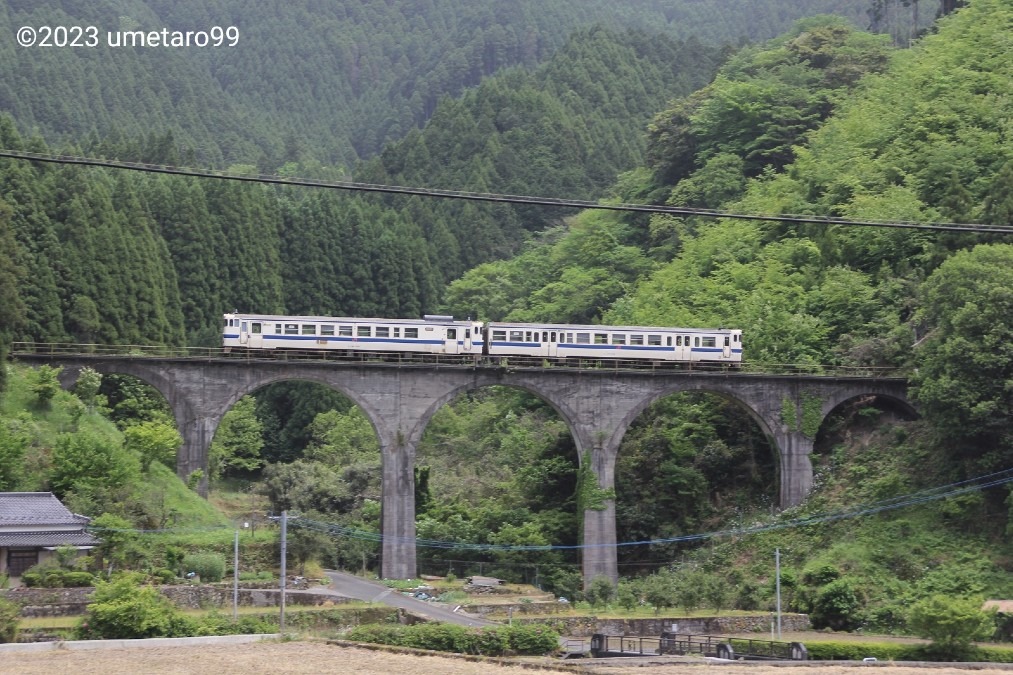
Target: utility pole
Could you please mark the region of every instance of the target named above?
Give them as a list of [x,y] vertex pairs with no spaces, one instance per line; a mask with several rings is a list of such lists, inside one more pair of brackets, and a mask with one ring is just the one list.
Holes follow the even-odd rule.
[[280,632],[284,632],[285,626],[286,577],[287,575],[286,565],[287,551],[287,510],[283,510],[281,518],[281,570],[280,593]]
[[782,635],[781,599],[780,576],[780,559],[779,548],[775,548],[776,579],[776,603],[777,625],[777,639],[781,641]]
[[238,605],[239,561],[239,530],[238,527],[235,531],[234,548],[234,577],[233,600],[233,618],[234,622],[238,622]]

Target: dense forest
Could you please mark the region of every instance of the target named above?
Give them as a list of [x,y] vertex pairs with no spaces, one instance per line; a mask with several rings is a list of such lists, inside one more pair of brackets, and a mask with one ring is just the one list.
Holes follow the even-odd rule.
[[[841,13],[863,27],[874,20],[884,29],[909,24],[911,17],[888,1],[875,19],[869,5],[839,0],[726,0],[717,3],[680,0],[613,2],[606,0],[557,0],[549,4],[527,0],[508,2],[456,0],[398,3],[381,0],[338,4],[308,0],[297,0],[280,6],[251,4],[242,0],[104,0],[83,4],[66,0],[43,3],[13,0],[0,7],[0,30],[12,37],[19,26],[96,26],[103,45],[95,48],[20,48],[13,39],[0,43],[0,111],[12,114],[21,133],[40,133],[49,143],[79,145],[89,136],[113,142],[168,134],[193,151],[196,163],[221,167],[237,163],[254,165],[270,174],[286,163],[300,163],[306,173],[330,166],[348,169],[429,120],[443,97],[456,96],[488,77],[510,67],[534,68],[552,56],[577,28],[595,25],[646,30],[681,40],[692,38],[713,45],[774,37],[799,17],[822,13]],[[235,47],[202,48],[110,48],[105,46],[107,31],[209,30],[211,26],[236,26],[241,34]],[[923,0],[922,25],[931,19],[938,2]],[[119,148],[120,158],[127,159],[128,148]]]
[[[909,377],[922,420],[902,420],[873,400],[838,410],[816,437],[816,489],[801,507],[776,513],[776,451],[748,415],[715,395],[685,394],[664,398],[642,414],[624,438],[615,477],[619,541],[659,543],[622,547],[620,599],[715,587],[735,590],[724,606],[765,611],[771,603],[770,564],[775,546],[784,554],[786,602],[824,628],[906,630],[905,606],[933,594],[1008,597],[1013,592],[1008,537],[1013,508],[1004,474],[1013,463],[1013,245],[1002,235],[593,211],[578,213],[338,194],[2,160],[0,164],[0,246],[14,255],[0,257],[1,338],[133,344],[215,344],[222,309],[413,316],[433,310],[492,320],[742,327],[751,364],[888,367]],[[965,7],[943,2],[944,17],[912,43],[858,30],[853,17],[810,17],[778,28],[779,36],[733,49],[703,39],[757,35],[718,22],[687,37],[649,25],[632,9],[625,27],[574,27],[530,60],[508,47],[489,69],[438,87],[431,108],[369,98],[377,125],[363,147],[329,145],[295,114],[288,132],[313,149],[287,155],[234,135],[236,155],[200,142],[201,134],[225,139],[221,129],[185,130],[124,118],[123,133],[107,134],[93,119],[84,138],[71,127],[54,133],[29,114],[0,118],[0,147],[44,151],[73,137],[74,152],[176,163],[232,163],[237,170],[340,171],[367,181],[672,205],[737,213],[830,216],[863,221],[1013,223],[1013,145],[1008,124],[1012,76],[1006,45],[1013,10],[999,0],[976,0]],[[416,500],[419,538],[461,544],[453,548],[420,548],[420,573],[483,570],[569,595],[580,592],[576,495],[582,472],[569,431],[545,403],[516,391],[483,390],[449,403],[434,417],[417,451]],[[283,383],[238,403],[216,434],[209,470],[213,485],[255,485],[271,502],[356,531],[378,531],[379,455],[374,431],[352,403],[322,388]],[[129,378],[112,378],[78,391],[79,407],[60,420],[64,430],[94,416],[112,419],[120,431],[45,434],[32,416],[53,393],[54,374],[19,372],[10,397],[29,412],[8,411],[0,424],[0,454],[24,470],[0,474],[0,489],[52,489],[84,513],[112,512],[146,528],[159,525],[167,514],[138,487],[171,456],[165,405]],[[789,526],[797,519],[860,509],[985,476],[1000,476],[997,487],[861,518]],[[375,564],[378,549],[369,538],[306,537],[303,546],[333,564],[354,568]],[[681,538],[757,524],[772,532],[684,543]],[[919,3],[871,3],[877,21],[893,20]],[[556,546],[537,552],[475,550],[473,544]],[[173,11],[150,1],[148,19]],[[401,110],[398,125],[384,126],[391,110]],[[88,452],[109,461],[77,464]]]

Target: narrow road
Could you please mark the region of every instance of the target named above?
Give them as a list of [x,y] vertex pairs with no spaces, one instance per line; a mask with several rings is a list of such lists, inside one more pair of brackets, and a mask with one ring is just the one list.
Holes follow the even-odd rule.
[[493,621],[468,615],[460,611],[455,612],[452,607],[444,604],[424,601],[404,595],[399,591],[387,587],[380,583],[350,574],[329,570],[325,572],[331,581],[329,587],[315,587],[310,592],[335,595],[369,602],[386,604],[432,620],[473,627],[500,625]]

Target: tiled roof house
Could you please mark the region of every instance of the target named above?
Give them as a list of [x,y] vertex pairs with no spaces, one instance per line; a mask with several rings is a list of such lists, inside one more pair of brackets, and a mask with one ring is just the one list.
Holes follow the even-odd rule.
[[72,545],[80,549],[89,549],[101,542],[85,530],[90,518],[72,513],[51,492],[0,492],[0,576],[6,575],[14,585],[25,570],[52,557],[56,548],[61,546]]

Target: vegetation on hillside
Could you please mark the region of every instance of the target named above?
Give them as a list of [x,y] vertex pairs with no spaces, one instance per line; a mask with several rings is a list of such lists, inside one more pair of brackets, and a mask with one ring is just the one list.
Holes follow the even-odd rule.
[[[532,68],[548,60],[576,29],[599,23],[615,29],[637,28],[683,40],[692,36],[711,45],[771,38],[797,18],[822,12],[839,12],[865,26],[867,3],[842,3],[838,0],[728,0],[719,6],[689,0],[620,2],[604,0],[496,1],[391,2],[370,0],[349,5],[296,0],[279,5],[253,5],[242,0],[124,0],[86,4],[61,0],[44,4],[18,1],[0,6],[0,31],[12,37],[20,26],[41,27],[96,26],[98,44],[93,47],[20,47],[12,38],[0,45],[0,111],[14,115],[22,132],[39,132],[50,144],[82,146],[85,138],[102,139],[102,153],[166,164],[158,155],[166,137],[193,150],[186,163],[224,167],[236,163],[255,165],[264,173],[294,162],[313,174],[331,167],[349,168],[426,123],[444,97],[454,96],[508,67]],[[210,31],[214,26],[238,28],[238,41],[228,40],[218,47],[107,47],[109,31]],[[147,139],[143,152],[132,145],[139,136]],[[930,20],[933,9],[925,7],[924,21]]]
[[[246,188],[171,178],[135,177],[7,162],[0,165],[0,242],[16,240],[10,261],[0,261],[0,329],[12,337],[109,341],[212,342],[222,306],[305,312],[412,315],[439,305],[444,281],[481,262],[450,286],[442,302],[450,312],[492,319],[660,325],[733,325],[744,330],[747,359],[757,364],[852,365],[894,368],[910,377],[923,420],[899,420],[877,401],[851,401],[815,434],[815,489],[803,505],[775,514],[775,452],[753,421],[733,404],[702,393],[661,399],[633,424],[620,450],[615,492],[623,570],[642,574],[621,584],[615,602],[772,609],[774,550],[781,550],[785,609],[808,612],[817,627],[905,632],[921,625],[917,611],[939,595],[977,599],[1013,594],[1008,536],[1013,510],[1008,483],[1013,457],[1013,245],[993,235],[588,212],[549,227],[522,212]],[[599,195],[611,172],[634,166],[611,186],[611,199],[764,214],[799,213],[864,220],[1008,224],[1013,208],[1013,144],[1007,131],[1013,74],[1006,50],[1013,11],[1001,0],[979,0],[940,21],[938,30],[903,52],[834,18],[806,19],[780,38],[736,52],[709,84],[692,92],[714,54],[695,53],[699,70],[677,74],[661,66],[688,45],[596,28],[581,31],[542,68],[511,71],[436,109],[429,125],[382,152],[360,172],[387,180],[462,180],[471,188],[540,192],[545,185]],[[488,573],[536,582],[568,597],[580,591],[577,522],[587,474],[562,423],[544,403],[512,391],[483,390],[462,396],[437,413],[417,451],[416,497],[419,539],[421,572]],[[237,404],[213,442],[214,478],[256,480],[274,508],[299,509],[309,527],[293,529],[292,555],[359,570],[376,564],[380,455],[363,413],[335,394],[285,384]],[[166,436],[138,423],[164,423],[148,396],[127,385],[74,398],[56,389],[53,373],[42,370],[11,382],[0,429],[0,478],[9,489],[54,489],[79,511],[120,513],[138,524],[164,520],[168,512],[138,490],[147,457],[149,479],[164,471]],[[641,88],[653,83],[678,97],[654,117],[642,146],[629,143],[628,118],[665,106]],[[43,147],[21,137],[6,119],[0,135],[15,147]],[[956,490],[986,474],[997,484],[982,491]],[[595,69],[624,73],[623,81],[596,81]],[[599,600],[613,590],[591,579],[590,594]],[[488,263],[526,240],[518,257]],[[100,419],[104,407],[128,435]],[[538,546],[536,552],[480,546]],[[163,151],[178,152],[166,134]]]

